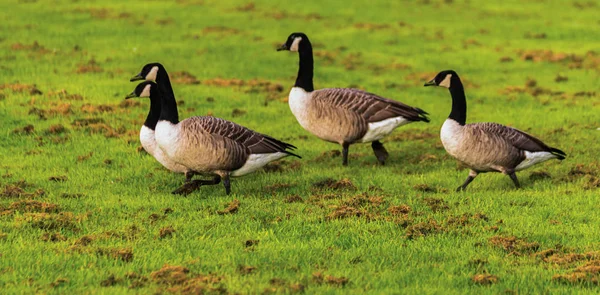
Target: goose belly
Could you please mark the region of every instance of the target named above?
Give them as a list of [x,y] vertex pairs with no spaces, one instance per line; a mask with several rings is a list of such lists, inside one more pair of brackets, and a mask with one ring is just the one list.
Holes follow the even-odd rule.
[[312,133],[310,129],[311,126],[309,118],[308,112],[310,112],[309,106],[310,98],[311,93],[306,92],[305,90],[299,87],[293,87],[290,92],[288,99],[289,106],[291,111],[297,120],[300,125],[306,130]]
[[368,125],[368,129],[366,133],[360,140],[360,142],[370,142],[374,141],[379,140],[390,134],[394,129],[400,126],[410,123],[410,121],[403,118],[405,117],[397,117],[386,119],[382,121],[370,123]]
[[260,154],[251,154],[246,161],[242,167],[236,170],[231,173],[232,176],[240,176],[251,173],[261,168],[268,163],[282,158],[289,155],[281,152],[276,153]]
[[140,132],[140,140],[144,149],[151,155],[162,165],[169,170],[173,172],[180,173],[184,173],[189,170],[185,167],[176,163],[168,158],[165,154],[157,145],[155,137],[155,133],[156,132],[145,126],[143,126]]
[[534,165],[551,159],[556,158],[556,156],[548,152],[533,152],[525,151],[525,159],[515,167],[516,172],[517,171],[522,170],[530,167]]

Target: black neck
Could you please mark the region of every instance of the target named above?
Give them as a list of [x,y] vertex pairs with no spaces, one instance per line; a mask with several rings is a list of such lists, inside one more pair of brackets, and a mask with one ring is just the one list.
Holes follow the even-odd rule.
[[169,77],[165,69],[159,70],[157,75],[156,82],[160,91],[162,97],[160,100],[159,105],[161,106],[160,115],[160,120],[166,120],[176,125],[179,122],[178,117],[178,111],[176,102],[173,90],[170,81]]
[[303,40],[299,49],[299,69],[297,78],[294,86],[299,87],[303,89],[308,92],[312,92],[314,90],[313,81],[313,71],[314,67],[312,47],[308,40]]
[[155,130],[156,125],[159,119],[161,111],[161,103],[159,99],[155,101],[151,99],[150,104],[150,109],[146,119],[144,123],[144,127],[145,126],[152,130]]
[[457,121],[461,125],[465,125],[466,123],[467,107],[465,94],[463,85],[460,80],[457,76],[452,76],[450,91],[452,99],[452,109],[449,118]]

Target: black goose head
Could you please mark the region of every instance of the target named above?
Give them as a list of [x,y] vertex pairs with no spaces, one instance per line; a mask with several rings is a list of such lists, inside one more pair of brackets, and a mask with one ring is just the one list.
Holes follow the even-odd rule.
[[156,82],[157,74],[160,71],[164,71],[164,68],[162,64],[158,63],[147,63],[142,69],[139,74],[136,75],[130,79],[130,83],[131,82],[142,80],[146,80],[149,81]]
[[127,99],[135,97],[146,98],[150,97],[152,92],[158,92],[157,84],[151,81],[144,81],[139,84],[136,87],[132,93],[128,94],[125,98]]
[[456,82],[459,78],[456,72],[452,70],[447,70],[439,72],[431,81],[430,81],[424,84],[424,86],[438,86],[447,88],[451,88],[452,87],[454,83],[452,82]]
[[294,52],[302,51],[305,49],[310,49],[311,45],[309,40],[305,33],[297,32],[289,35],[286,42],[278,48],[277,47],[277,51],[281,51],[286,50]]

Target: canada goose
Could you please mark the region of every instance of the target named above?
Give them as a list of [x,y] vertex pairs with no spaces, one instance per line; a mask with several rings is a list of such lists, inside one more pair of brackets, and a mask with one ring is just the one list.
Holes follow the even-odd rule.
[[521,188],[515,172],[519,171],[553,158],[563,160],[567,155],[559,149],[549,147],[540,140],[522,131],[495,123],[474,123],[465,125],[467,109],[464,89],[460,79],[455,71],[447,70],[437,74],[435,78],[423,85],[426,86],[441,86],[449,89],[452,99],[452,107],[450,115],[441,128],[441,140],[446,151],[452,156],[470,168],[470,172],[465,182],[456,191],[464,190],[479,173],[490,172],[500,172],[509,176],[516,187]]
[[[293,145],[280,141],[266,135],[261,134],[229,121],[213,117],[192,117],[178,122],[175,99],[162,94],[157,84],[150,81],[144,81],[127,97],[149,97],[152,105],[158,104],[161,106],[159,119],[156,125],[155,134],[156,145],[170,161],[186,167],[186,183],[173,193],[188,193],[203,185],[219,184],[222,179],[228,195],[230,191],[230,176],[241,176],[255,171],[268,163],[290,155],[300,157],[288,150],[295,149]],[[213,180],[197,180],[191,181],[193,174],[209,175],[214,176]]]
[[388,154],[380,140],[389,134],[397,127],[417,121],[429,122],[426,111],[409,106],[402,103],[360,90],[347,88],[333,88],[314,90],[313,83],[313,57],[311,44],[307,36],[303,33],[292,33],[285,43],[276,50],[287,50],[299,53],[299,69],[296,81],[289,95],[289,105],[292,112],[301,126],[306,130],[324,140],[342,145],[343,151],[343,165],[347,165],[349,144],[370,142],[375,155],[381,164],[385,164]]

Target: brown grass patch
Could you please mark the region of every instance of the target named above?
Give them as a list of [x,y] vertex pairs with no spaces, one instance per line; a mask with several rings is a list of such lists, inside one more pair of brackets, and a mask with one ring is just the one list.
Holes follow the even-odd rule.
[[239,265],[238,268],[238,272],[243,275],[247,275],[250,274],[256,270],[258,268],[251,266]]
[[108,278],[102,281],[101,281],[100,285],[103,287],[108,287],[113,286],[119,284],[123,282],[123,279],[115,277],[114,274],[110,274]]
[[205,35],[212,34],[216,34],[220,36],[239,34],[241,32],[240,31],[236,29],[223,26],[211,26],[209,27],[205,27],[201,32]]
[[313,188],[320,189],[343,190],[348,190],[353,191],[357,190],[357,188],[348,178],[344,178],[340,180],[336,180],[331,178],[327,178],[325,179],[317,182],[313,184]]
[[61,124],[54,124],[56,125],[51,125],[46,131],[46,133],[51,134],[61,134],[69,131]]
[[494,284],[498,282],[498,277],[494,275],[488,274],[475,274],[471,279],[473,283],[481,285],[489,285]]
[[126,108],[137,107],[141,106],[141,102],[137,101],[139,100],[129,99],[124,99],[126,100],[122,100],[119,104],[119,107]]
[[430,209],[434,212],[444,211],[449,209],[449,207],[446,202],[442,199],[432,198],[424,198],[423,201]]
[[171,75],[171,79],[173,83],[182,84],[186,84],[191,85],[200,84],[200,82],[195,76],[190,73],[186,71],[178,71],[176,72],[172,72]]
[[15,83],[9,84],[11,83],[7,83],[5,84],[1,84],[0,86],[0,90],[8,89],[9,90],[15,93],[26,93],[32,95],[41,95],[42,93],[36,86],[35,84],[27,84]]
[[284,202],[289,203],[294,203],[298,202],[299,203],[304,202],[303,198],[298,195],[289,195],[291,196],[287,196],[284,200]]
[[353,26],[358,29],[366,30],[371,31],[375,31],[387,29],[391,28],[392,27],[388,24],[383,24],[363,23],[355,23]]
[[59,230],[64,229],[75,230],[78,228],[78,224],[87,216],[76,216],[71,212],[61,212],[57,214],[47,213],[25,213],[22,217],[18,217],[17,221],[25,223],[33,227],[42,229],[47,230]]
[[40,238],[42,241],[47,242],[58,242],[65,241],[68,239],[60,233],[56,232],[52,233],[45,232]]
[[220,215],[229,214],[233,214],[237,213],[240,204],[239,200],[235,199],[234,200],[230,202],[224,210],[217,211],[218,214]]
[[177,231],[173,228],[174,227],[170,225],[165,227],[164,227],[159,230],[159,238],[162,239],[170,237],[172,237],[172,235]]
[[75,73],[79,74],[94,73],[99,73],[104,71],[100,65],[93,59],[92,59],[87,62],[88,63],[83,64],[79,64],[75,71]]
[[60,211],[60,209],[58,205],[50,203],[41,202],[33,200],[21,200],[13,203],[9,205],[8,210],[12,210],[14,212],[19,212],[23,213],[27,212],[32,213],[32,212],[43,213],[56,213]]
[[410,206],[406,205],[399,205],[397,206],[391,206],[388,208],[388,212],[392,215],[398,216],[399,215],[404,215],[410,213],[412,209],[411,208]]
[[53,97],[57,97],[62,100],[75,100],[80,101],[78,100],[83,100],[83,96],[79,94],[70,94],[64,89],[60,89],[62,90],[54,91],[49,91],[47,94],[48,96]]
[[105,256],[113,259],[120,260],[124,262],[129,262],[133,261],[134,256],[133,251],[131,248],[98,248],[96,252],[97,254],[101,256]]
[[434,220],[430,220],[427,222],[423,222],[412,225],[407,226],[406,231],[406,237],[409,239],[413,239],[418,237],[422,237],[440,232],[443,228]]
[[0,193],[0,197],[13,198],[33,198],[45,195],[45,193],[42,189],[38,189],[33,192],[28,192],[24,190],[33,187],[32,185],[23,180],[10,184],[6,184],[3,191]]
[[22,127],[16,128],[11,132],[14,134],[23,134],[28,135],[26,134],[31,134],[35,131],[35,127],[33,125],[29,124]]
[[226,291],[222,285],[221,282],[223,278],[212,274],[204,275],[200,274],[193,277],[189,277],[190,272],[188,268],[181,266],[175,266],[165,265],[159,270],[151,273],[150,278],[156,283],[168,287],[167,291],[171,293],[187,294],[226,293]]
[[371,215],[366,212],[362,210],[360,210],[350,206],[343,205],[341,206],[333,206],[333,211],[331,212],[326,216],[326,220],[330,220],[347,218],[352,217],[361,217],[363,216],[368,217]]
[[313,273],[312,278],[313,282],[317,284],[321,284],[325,283],[331,285],[342,287],[349,283],[350,282],[348,278],[344,277],[336,277],[329,275],[325,276],[321,271]]
[[87,104],[87,103],[82,105],[80,109],[84,113],[91,113],[93,114],[98,113],[102,113],[113,112],[114,110],[112,106],[106,105],[99,105]]
[[327,151],[320,153],[322,154],[318,156],[313,159],[313,161],[321,161],[325,159],[340,157],[341,156],[341,152],[338,150],[329,150],[331,151]]
[[506,237],[502,236],[494,236],[489,239],[489,243],[493,246],[502,249],[507,252],[511,255],[520,256],[520,255],[532,253],[538,250],[540,246],[540,244],[536,242],[528,242],[523,239],[517,238],[514,236],[510,236]]
[[566,274],[557,274],[552,277],[552,281],[557,281],[563,283],[575,284],[579,284],[598,285],[600,280],[600,260],[592,260]]

